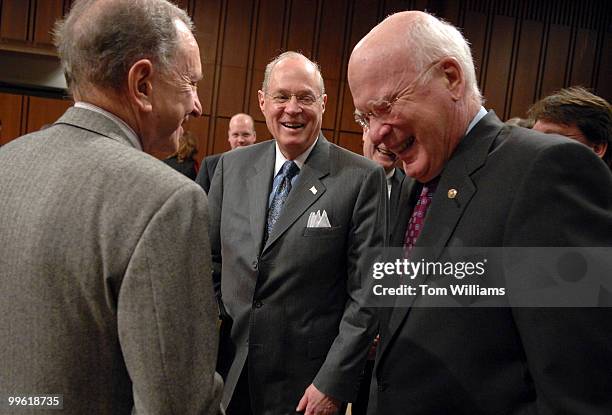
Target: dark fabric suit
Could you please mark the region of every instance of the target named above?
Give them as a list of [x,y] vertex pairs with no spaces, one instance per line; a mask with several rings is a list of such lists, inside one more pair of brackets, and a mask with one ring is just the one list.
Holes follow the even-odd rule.
[[[368,345],[374,333],[370,312],[359,307],[357,302],[361,296],[362,253],[370,246],[381,246],[384,242],[386,211],[385,179],[383,170],[372,162],[328,142],[321,135],[299,174],[281,214],[267,242],[263,244],[264,228],[275,158],[275,141],[268,141],[225,153],[219,162],[209,195],[211,218],[211,239],[215,277],[221,281],[222,302],[233,320],[231,339],[232,348],[221,348],[221,356],[230,363],[222,404],[228,405],[248,355],[248,375],[251,381],[250,393],[254,414],[293,414],[307,386],[313,382],[320,390],[344,401],[351,401],[355,396]],[[325,209],[332,228],[307,228],[309,213]]]
[[203,158],[201,167],[195,180],[204,190],[207,194],[209,192],[212,180],[214,176],[215,170],[218,162],[222,154],[216,154]]
[[[389,225],[387,235],[388,241],[388,245],[392,247],[402,247],[404,242],[404,236],[410,217],[411,209],[415,202],[418,195],[417,190],[420,191],[420,187],[416,181],[408,176],[399,168],[395,168],[394,174],[391,178],[391,191],[389,196],[388,215],[388,221]],[[372,383],[373,366],[374,362],[370,359],[366,364],[357,399],[352,406],[352,415],[360,415],[365,414],[369,411],[371,413],[376,413],[375,404],[375,400],[370,400],[371,390],[376,390],[376,382],[374,378]]]
[[[379,414],[557,414],[561,413],[612,414],[612,396],[609,392],[612,376],[612,309],[493,308],[477,309],[403,307],[380,313],[381,344],[378,351],[375,373],[378,383],[376,396]],[[612,246],[612,175],[587,147],[559,136],[546,136],[526,129],[504,126],[491,111],[462,141],[445,167],[416,247],[433,247],[433,258],[444,258],[444,246]],[[446,196],[449,188],[458,190],[455,199]],[[427,299],[418,296],[421,305],[427,306]]]

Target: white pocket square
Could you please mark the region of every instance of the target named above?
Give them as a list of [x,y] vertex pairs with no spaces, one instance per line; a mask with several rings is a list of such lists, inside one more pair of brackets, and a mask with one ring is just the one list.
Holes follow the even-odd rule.
[[309,228],[330,228],[331,226],[327,214],[324,209],[322,214],[320,210],[317,210],[317,212],[311,212],[308,219],[307,226]]

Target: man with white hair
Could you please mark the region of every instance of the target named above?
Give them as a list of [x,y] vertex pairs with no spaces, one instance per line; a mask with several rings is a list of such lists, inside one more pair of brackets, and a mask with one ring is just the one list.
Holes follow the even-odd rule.
[[[366,129],[374,145],[382,144],[402,161],[406,174],[421,183],[415,190],[419,202],[406,208],[413,213],[405,231],[404,246],[409,255],[425,252],[434,260],[448,256],[448,247],[528,247],[609,246],[612,226],[612,175],[587,147],[558,136],[550,136],[524,129],[505,126],[493,112],[483,109],[468,43],[454,27],[424,12],[410,11],[391,15],[366,35],[355,47],[349,60],[348,79],[354,100],[356,121]],[[375,370],[378,414],[503,414],[568,413],[597,414],[612,413],[612,396],[608,391],[612,380],[612,308],[435,308],[431,297],[419,295],[380,315],[380,341]]]

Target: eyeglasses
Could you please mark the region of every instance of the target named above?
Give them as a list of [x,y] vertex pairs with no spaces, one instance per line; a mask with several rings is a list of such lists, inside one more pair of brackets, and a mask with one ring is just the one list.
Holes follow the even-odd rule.
[[275,105],[286,105],[290,101],[292,97],[296,98],[298,105],[305,107],[311,106],[317,102],[321,97],[323,95],[316,96],[307,93],[305,94],[294,94],[282,93],[268,94],[266,91],[265,95],[268,96]]
[[381,119],[383,117],[391,113],[393,105],[402,97],[412,93],[423,77],[441,61],[437,60],[430,64],[414,78],[412,82],[392,100],[382,100],[376,101],[371,104],[372,108],[370,112],[365,113],[355,110],[354,115],[355,122],[362,128],[364,132],[368,132],[370,128],[370,119],[375,118]]

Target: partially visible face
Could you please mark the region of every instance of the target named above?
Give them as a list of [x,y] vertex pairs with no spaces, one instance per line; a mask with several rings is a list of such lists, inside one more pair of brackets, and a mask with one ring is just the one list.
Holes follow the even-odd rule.
[[379,111],[381,101],[394,102],[384,115],[370,118],[370,126],[368,135],[374,146],[383,148],[392,152],[402,161],[406,174],[423,183],[430,181],[439,175],[450,158],[462,134],[458,132],[458,118],[457,107],[447,92],[446,80],[433,62],[425,70],[432,70],[431,79],[422,84],[415,82],[423,74],[407,68],[406,61],[397,53],[386,54],[384,66],[381,62],[373,64],[371,60],[371,51],[364,51],[353,55],[349,63],[348,78],[356,111],[363,114]]
[[384,168],[383,169],[388,173],[395,167],[397,159],[396,155],[387,149],[383,143],[379,143],[378,145],[374,145],[369,137],[368,131],[364,129],[363,136],[363,155],[367,158],[374,161]]
[[592,148],[593,144],[587,139],[579,128],[575,124],[567,125],[569,124],[556,123],[552,121],[541,120],[537,120],[532,129],[543,133],[550,134],[559,134],[578,141]]
[[[258,95],[260,108],[265,117],[268,129],[277,142],[281,151],[286,158],[291,160],[303,153],[316,139],[320,132],[327,96],[322,93],[316,70],[310,63],[303,59],[290,57],[278,62],[273,69],[270,77],[267,91],[258,91]],[[316,98],[313,104],[309,105],[300,104],[295,96],[290,95],[301,96],[311,96]],[[278,104],[272,101],[274,96],[290,96],[289,100],[283,104]]]
[[194,37],[183,23],[177,21],[176,25],[181,41],[174,60],[174,66],[168,74],[156,73],[152,79],[153,90],[151,99],[153,108],[150,119],[144,127],[148,130],[145,134],[152,145],[158,151],[166,151],[173,148],[172,136],[190,116],[197,117],[201,115],[202,110],[197,91],[197,83],[202,77],[199,49]]
[[228,131],[228,140],[232,149],[253,144],[256,140],[256,134],[251,119],[245,116],[235,116],[230,121]]

